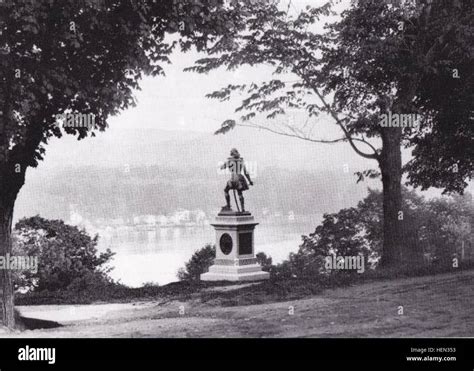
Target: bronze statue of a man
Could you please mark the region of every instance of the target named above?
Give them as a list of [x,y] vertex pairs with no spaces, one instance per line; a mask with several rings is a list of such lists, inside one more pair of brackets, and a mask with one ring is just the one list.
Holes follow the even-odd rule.
[[221,169],[229,169],[231,177],[228,181],[224,190],[225,194],[226,204],[221,210],[231,210],[229,190],[236,190],[238,194],[241,206],[241,211],[244,212],[245,211],[244,204],[244,198],[242,192],[249,189],[248,184],[253,185],[253,183],[247,170],[243,159],[240,155],[237,149],[233,148],[230,152],[230,156],[227,160],[221,167]]

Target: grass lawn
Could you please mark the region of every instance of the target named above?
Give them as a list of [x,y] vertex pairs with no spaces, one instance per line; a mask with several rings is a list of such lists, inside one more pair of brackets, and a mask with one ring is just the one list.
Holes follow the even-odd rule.
[[[367,337],[407,337],[474,336],[474,312],[471,307],[474,300],[474,269],[433,275],[370,280],[353,285],[334,288],[319,287],[314,293],[300,293],[293,298],[287,294],[266,301],[270,296],[263,299],[261,293],[266,291],[272,295],[279,290],[269,292],[269,282],[253,285],[244,284],[208,285],[188,285],[188,291],[175,295],[173,285],[161,288],[161,295],[157,296],[150,295],[116,304],[64,305],[18,306],[20,313],[24,316],[60,322],[61,327],[21,331],[13,334],[4,333],[4,336],[47,337]],[[251,293],[264,301],[260,303],[253,299]],[[162,290],[168,290],[168,296]]]

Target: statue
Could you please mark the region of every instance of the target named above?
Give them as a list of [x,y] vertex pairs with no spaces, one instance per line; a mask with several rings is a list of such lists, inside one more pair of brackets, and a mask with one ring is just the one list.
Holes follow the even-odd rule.
[[[255,227],[259,224],[251,213],[244,209],[243,191],[248,190],[253,183],[250,177],[243,160],[236,148],[231,150],[230,156],[220,168],[230,170],[230,177],[224,190],[225,194],[226,204],[218,214],[211,226],[215,228],[216,238],[215,259],[207,272],[200,275],[201,281],[253,281],[266,280],[270,278],[269,272],[264,272],[255,255],[255,242],[254,235]],[[229,190],[233,190],[237,211],[231,211]],[[240,200],[240,207],[235,193],[238,193]]]
[[[226,205],[222,207],[222,211],[231,211],[230,196],[229,191],[232,190],[237,191],[239,197],[241,208],[240,212],[245,212],[244,202],[244,198],[242,192],[249,189],[249,184],[253,186],[253,183],[247,170],[243,159],[240,155],[237,149],[233,148],[230,152],[230,156],[227,160],[221,167],[221,169],[230,169],[231,177],[228,181],[226,186],[224,190],[225,194]],[[237,208],[239,209],[239,205],[235,199]],[[235,198],[235,192],[234,195]]]

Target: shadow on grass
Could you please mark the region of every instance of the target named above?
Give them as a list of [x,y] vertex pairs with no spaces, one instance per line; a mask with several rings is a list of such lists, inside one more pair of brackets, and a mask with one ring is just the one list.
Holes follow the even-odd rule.
[[24,317],[20,317],[19,322],[20,320],[20,326],[25,330],[47,329],[61,327],[64,326],[57,322],[53,321],[39,319]]
[[22,316],[16,309],[15,311],[15,316],[16,328],[23,331],[27,330],[48,329],[62,327],[60,323],[54,321],[32,318]]

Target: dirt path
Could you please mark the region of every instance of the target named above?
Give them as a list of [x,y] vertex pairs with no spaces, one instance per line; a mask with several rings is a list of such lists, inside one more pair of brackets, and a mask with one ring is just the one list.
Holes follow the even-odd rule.
[[249,306],[219,307],[201,303],[199,299],[186,302],[173,301],[164,303],[156,301],[121,304],[100,304],[81,306],[62,306],[56,305],[44,306],[18,307],[23,316],[59,321],[64,327],[45,330],[33,330],[8,335],[22,337],[366,337],[413,337],[474,336],[474,312],[471,307],[474,302],[474,271],[452,274],[367,283],[356,286],[327,291],[320,295],[307,299]]

